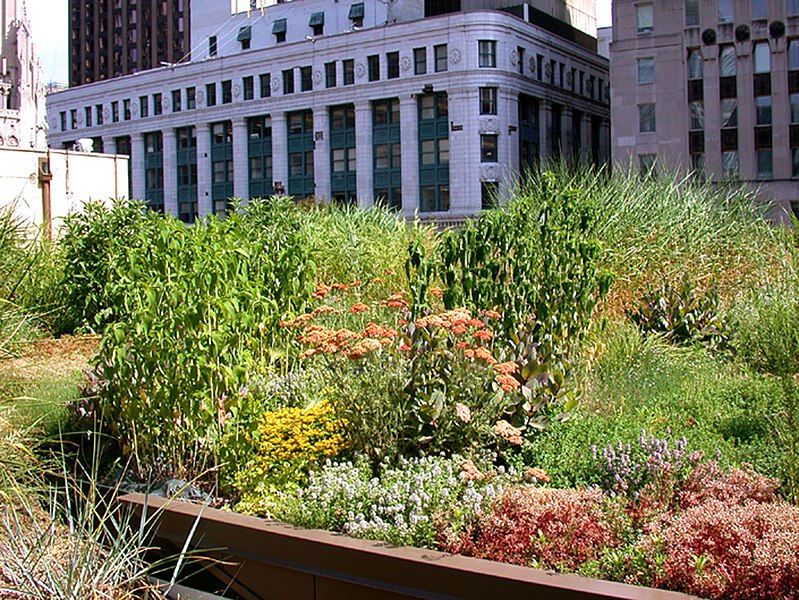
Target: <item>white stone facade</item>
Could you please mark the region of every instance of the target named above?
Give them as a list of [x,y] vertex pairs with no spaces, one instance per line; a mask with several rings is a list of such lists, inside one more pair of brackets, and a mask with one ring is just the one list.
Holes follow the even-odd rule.
[[[196,191],[196,215],[214,211],[214,191],[220,181],[230,184],[234,196],[249,199],[252,176],[251,119],[264,117],[271,130],[271,180],[275,189],[291,192],[289,182],[301,157],[291,150],[289,123],[295,111],[311,111],[313,146],[303,164],[312,165],[313,189],[311,195],[323,200],[334,198],[333,178],[342,163],[334,160],[331,143],[331,106],[354,105],[354,147],[350,149],[348,168],[354,168],[358,203],[367,206],[375,200],[376,143],[373,137],[376,101],[396,99],[399,110],[399,133],[401,177],[401,211],[409,217],[421,209],[431,218],[450,219],[480,211],[486,191],[498,187],[501,196],[516,180],[522,159],[520,137],[535,132],[538,159],[544,160],[556,155],[603,165],[609,158],[608,61],[581,46],[516,16],[500,11],[463,12],[396,23],[385,23],[392,4],[365,3],[362,23],[352,20],[354,2],[303,0],[230,16],[213,28],[214,14],[192,4],[193,61],[83,86],[48,96],[49,142],[52,147],[69,147],[78,138],[93,138],[105,152],[131,152],[133,197],[145,198],[154,178],[162,177],[163,207],[168,212],[192,219],[177,198]],[[424,204],[420,169],[429,157],[420,141],[420,113],[424,96],[446,93],[446,128],[439,123],[438,136],[448,140],[438,146],[438,161],[448,175],[449,210],[437,211]],[[193,126],[196,137],[196,181],[193,170],[182,170],[175,157],[182,149],[181,130]],[[230,159],[216,160],[211,136],[227,128],[215,138],[229,141]],[[526,104],[532,99],[536,108],[532,121],[520,122],[520,94]],[[494,106],[481,105],[481,87],[497,90]],[[324,12],[323,32],[315,36],[309,23],[318,12]],[[286,42],[277,41],[275,21],[286,18]],[[294,80],[294,92],[287,90],[285,76]],[[216,104],[209,107],[208,90],[216,94]],[[162,172],[153,167],[154,156],[161,160]],[[420,48],[427,55],[421,74]],[[160,139],[160,147],[144,146]],[[335,86],[329,83],[335,70]]]

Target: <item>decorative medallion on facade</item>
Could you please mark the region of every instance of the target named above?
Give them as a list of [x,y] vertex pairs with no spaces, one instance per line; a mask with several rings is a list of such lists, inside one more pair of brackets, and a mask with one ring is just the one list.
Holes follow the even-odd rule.
[[411,59],[407,56],[403,56],[400,61],[400,65],[401,71],[406,72],[410,70],[412,65]]
[[312,79],[315,84],[319,84],[322,82],[323,76],[321,71],[319,70],[314,70],[312,75]]
[[497,181],[499,173],[498,166],[494,165],[485,165],[480,167],[480,181]]
[[272,91],[276,92],[280,90],[280,82],[277,78],[273,78],[271,81],[271,87]]
[[136,103],[133,103],[131,107],[131,112],[134,117],[136,117],[138,114],[138,107]]
[[571,71],[566,72],[566,83],[567,87],[572,88],[574,77],[573,79],[573,75]]
[[239,84],[235,84],[233,87],[232,91],[233,97],[238,98],[241,96],[241,87]]
[[197,106],[201,106],[204,105],[205,101],[205,95],[203,91],[199,90],[195,92],[195,101]]
[[518,51],[514,49],[515,50],[512,50],[509,57],[511,65],[515,66],[518,65],[519,57]]
[[479,131],[481,134],[486,133],[498,133],[499,129],[499,119],[496,117],[489,117],[485,118],[481,118],[480,122]]
[[103,114],[104,120],[108,120],[110,117],[110,109],[107,107],[106,106],[103,110]]
[[528,67],[529,71],[531,74],[535,74],[537,68],[536,61],[534,57],[530,57],[528,60]]
[[356,64],[355,69],[356,77],[360,79],[364,77],[366,72],[366,68],[365,68],[364,64],[360,62]]
[[546,64],[544,70],[545,79],[550,80],[552,76],[552,69],[551,64]]
[[461,60],[462,58],[462,54],[460,50],[456,48],[451,50],[449,54],[449,58],[450,62],[454,64],[458,64]]
[[170,102],[168,98],[164,97],[162,100],[162,107],[165,111],[169,110],[170,106]]

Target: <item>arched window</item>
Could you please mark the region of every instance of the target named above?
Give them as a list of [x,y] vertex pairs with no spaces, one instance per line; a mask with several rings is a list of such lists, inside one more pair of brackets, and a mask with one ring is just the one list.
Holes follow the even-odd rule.
[[720,47],[720,58],[719,65],[721,77],[734,76],[737,74],[737,58],[735,49],[733,45],[724,45]]

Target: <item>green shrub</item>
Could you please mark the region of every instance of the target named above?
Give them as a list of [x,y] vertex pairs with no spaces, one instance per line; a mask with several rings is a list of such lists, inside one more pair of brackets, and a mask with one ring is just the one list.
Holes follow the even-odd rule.
[[153,227],[139,229],[138,236],[114,263],[105,297],[110,299],[110,323],[105,329],[99,362],[108,385],[102,386],[99,406],[103,421],[118,439],[124,450],[134,455],[138,469],[159,467],[195,473],[215,464],[221,431],[247,426],[262,409],[248,392],[249,380],[269,364],[286,362],[285,339],[278,327],[279,315],[299,309],[309,299],[314,272],[295,212],[285,201],[255,202],[222,220],[214,218],[190,228],[170,218],[153,221]]
[[81,328],[99,331],[110,319],[110,312],[115,308],[110,289],[116,284],[114,280],[127,253],[146,245],[150,236],[143,231],[157,231],[161,218],[147,211],[143,203],[121,199],[113,201],[110,206],[96,202],[85,202],[79,211],[68,215],[64,218],[59,245],[63,263],[63,311],[56,325],[56,333],[70,333]]
[[713,289],[703,292],[699,291],[686,275],[679,283],[665,282],[657,287],[647,286],[643,296],[634,310],[628,311],[628,317],[644,334],[661,334],[670,342],[677,344],[687,344],[698,343],[713,349],[724,347],[728,340],[726,323],[720,313],[719,299],[717,291]]

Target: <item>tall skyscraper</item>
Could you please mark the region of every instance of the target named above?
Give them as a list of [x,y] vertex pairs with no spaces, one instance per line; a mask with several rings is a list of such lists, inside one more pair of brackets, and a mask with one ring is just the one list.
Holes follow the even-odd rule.
[[631,163],[645,171],[649,167],[691,170],[713,181],[741,180],[760,190],[762,197],[775,203],[774,218],[783,219],[792,210],[799,215],[799,0],[728,0],[665,2],[646,0],[614,0],[613,5],[613,40],[610,54],[613,157],[616,163]]
[[188,60],[190,52],[190,12],[188,0],[69,0],[70,22],[70,86],[113,78],[161,66],[164,63],[175,63]]

